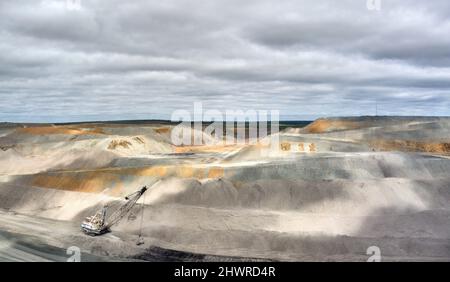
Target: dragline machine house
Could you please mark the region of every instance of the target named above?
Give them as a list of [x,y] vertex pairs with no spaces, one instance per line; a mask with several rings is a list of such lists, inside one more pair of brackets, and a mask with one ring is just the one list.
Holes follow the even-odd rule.
[[107,212],[109,207],[106,205],[99,211],[95,215],[85,218],[81,225],[81,229],[87,234],[94,236],[101,235],[110,231],[110,227],[119,222],[133,207],[142,195],[147,191],[147,187],[145,186],[137,191],[125,197],[126,202],[121,207],[114,211],[111,215],[107,216]]

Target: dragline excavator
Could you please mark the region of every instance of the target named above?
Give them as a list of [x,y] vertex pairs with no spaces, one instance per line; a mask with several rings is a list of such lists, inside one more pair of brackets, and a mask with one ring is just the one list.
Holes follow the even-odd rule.
[[145,186],[139,190],[125,197],[126,202],[119,208],[107,217],[108,206],[106,205],[99,211],[95,215],[87,217],[81,224],[81,228],[86,234],[94,236],[101,235],[110,231],[110,227],[119,222],[133,207],[142,195],[147,191],[147,187]]

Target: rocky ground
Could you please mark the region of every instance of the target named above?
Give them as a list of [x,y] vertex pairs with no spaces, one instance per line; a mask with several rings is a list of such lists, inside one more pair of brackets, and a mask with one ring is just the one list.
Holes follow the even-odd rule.
[[[0,260],[67,260],[67,247],[79,247],[85,260],[216,261],[245,260],[320,261],[367,261],[367,248],[374,246],[379,247],[383,261],[450,261],[450,118],[392,117],[346,118],[320,119],[302,128],[289,127],[279,132],[280,146],[276,149],[255,143],[226,146],[220,144],[200,146],[173,146],[170,136],[173,125],[160,123],[115,124],[110,123],[47,125],[4,124],[0,126],[0,246]],[[108,202],[112,209],[120,205],[125,195],[138,189],[143,185],[151,187],[129,216],[112,228],[112,232],[100,237],[85,236],[79,229],[80,222]],[[136,241],[141,231],[145,244],[137,246]]]

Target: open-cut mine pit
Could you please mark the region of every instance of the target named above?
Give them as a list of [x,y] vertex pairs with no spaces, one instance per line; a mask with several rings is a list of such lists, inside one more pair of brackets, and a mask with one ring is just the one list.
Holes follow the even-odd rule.
[[[366,261],[369,257],[367,250],[373,246],[379,248],[383,261],[450,261],[450,118],[362,117],[320,119],[304,127],[288,127],[277,133],[281,144],[278,149],[247,142],[233,145],[213,144],[194,146],[176,146],[170,141],[173,125],[154,122],[120,124],[108,123],[56,125],[3,124],[0,130],[0,260],[49,261],[66,261],[68,248],[80,248],[82,260],[91,261],[120,260],[182,261]],[[106,206],[115,210],[127,201],[123,198],[144,186],[148,188],[128,213],[104,235],[94,237],[83,233],[79,224]]]

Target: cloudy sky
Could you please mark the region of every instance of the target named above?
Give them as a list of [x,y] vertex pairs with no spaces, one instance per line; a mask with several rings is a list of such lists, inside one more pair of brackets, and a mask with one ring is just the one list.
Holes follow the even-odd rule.
[[322,116],[373,115],[377,104],[379,115],[450,115],[450,1],[381,0],[381,10],[368,9],[366,0],[296,0],[292,1],[192,0],[125,1],[121,0],[81,0],[81,7],[66,4],[66,0],[1,0],[0,5],[0,121],[56,122],[61,121],[169,118],[174,109],[192,109],[194,101],[202,101],[206,109],[278,109],[284,118],[310,119]]

